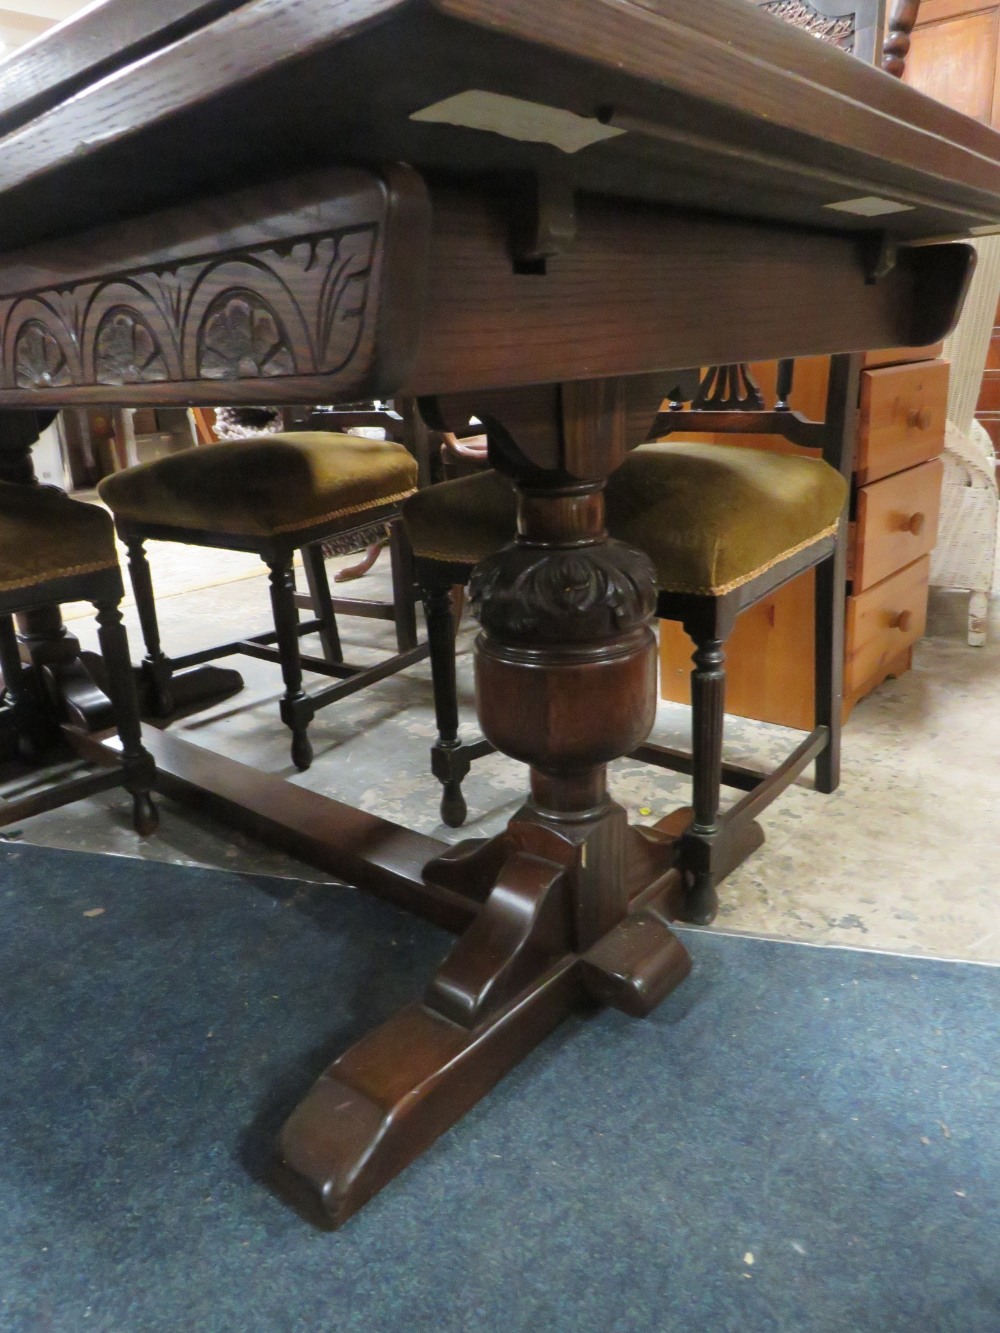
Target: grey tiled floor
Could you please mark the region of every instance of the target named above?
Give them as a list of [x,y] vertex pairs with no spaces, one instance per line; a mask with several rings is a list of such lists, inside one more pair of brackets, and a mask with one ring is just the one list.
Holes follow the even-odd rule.
[[[964,644],[964,596],[934,590],[928,636],[917,648],[914,671],[883,686],[858,706],[845,731],[843,785],[829,798],[815,794],[806,779],[786,792],[763,818],[768,841],[724,886],[718,926],[784,938],[1000,962],[1000,862],[997,833],[1000,798],[1000,600],[993,607],[993,640],[982,650]],[[499,830],[521,799],[525,782],[519,765],[499,755],[480,761],[466,785],[471,817],[461,834],[442,828],[437,819],[438,786],[428,771],[427,748],[433,729],[428,665],[421,664],[320,713],[310,730],[317,758],[307,774],[296,774],[288,759],[287,734],[276,714],[280,683],[276,668],[245,658],[233,661],[248,682],[244,693],[174,726],[181,736],[255,766],[445,839]],[[322,874],[164,800],[160,833],[142,843],[131,832],[122,793],[110,794],[24,823],[23,838],[41,844],[323,880]],[[152,545],[164,642],[176,653],[270,624],[266,583],[251,558],[227,555],[211,566],[209,552]],[[650,821],[686,801],[686,780],[633,762],[613,765],[613,790],[635,819]],[[733,758],[780,755],[790,737],[778,729],[734,719],[727,726],[727,747]],[[361,660],[392,646],[391,628],[375,621],[344,620],[344,643]],[[464,713],[473,729],[470,661],[473,626],[467,625],[461,640],[460,671]],[[684,709],[662,704],[657,729],[683,741],[687,723]],[[387,560],[357,588],[376,596],[387,587]],[[86,616],[69,622],[86,647],[96,646],[93,623]],[[141,654],[133,610],[126,613],[135,658]]]

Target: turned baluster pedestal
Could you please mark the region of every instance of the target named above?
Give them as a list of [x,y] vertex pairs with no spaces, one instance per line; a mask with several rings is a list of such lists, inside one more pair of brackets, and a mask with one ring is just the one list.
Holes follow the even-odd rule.
[[654,572],[646,556],[606,537],[602,479],[575,479],[563,468],[530,467],[510,449],[505,460],[519,475],[518,538],[476,569],[470,589],[481,630],[475,648],[478,713],[484,734],[498,749],[530,766],[530,797],[498,837],[462,843],[432,860],[423,871],[428,882],[467,896],[478,905],[473,919],[418,1001],[367,1036],[329,1068],[287,1123],[280,1139],[281,1181],[334,1226],[346,1218],[470,1107],[577,1005],[598,1000],[637,1016],[648,1014],[689,972],[690,956],[668,926],[680,899],[674,840],[664,832],[634,829],[607,791],[606,764],[634,749],[649,733],[655,712]]

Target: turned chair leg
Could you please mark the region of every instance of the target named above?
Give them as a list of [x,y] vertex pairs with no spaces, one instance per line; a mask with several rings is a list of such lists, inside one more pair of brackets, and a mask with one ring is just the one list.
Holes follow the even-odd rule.
[[434,709],[438,736],[431,750],[432,771],[441,783],[443,788],[440,810],[442,821],[450,827],[460,827],[467,818],[467,806],[460,785],[469,771],[470,761],[462,752],[458,736],[458,710],[455,653],[455,627],[452,609],[452,591],[448,584],[427,584],[422,587],[422,598],[425,612],[432,677]]
[[711,869],[706,864],[710,857],[712,844],[720,830],[719,813],[720,808],[726,677],[724,638],[698,638],[692,660],[694,665],[691,676],[692,728],[692,796],[693,814],[688,836],[693,842],[703,844],[705,854],[700,865],[686,875],[686,911],[683,919],[702,925],[712,920],[718,908],[718,897]]
[[153,758],[142,745],[138,703],[126,632],[123,623],[118,599],[94,602],[97,615],[98,633],[117,730],[122,743],[122,762],[125,786],[132,796],[133,806],[132,822],[136,832],[142,836],[152,835],[158,825],[158,815],[150,795],[155,769]]
[[37,756],[38,748],[32,735],[32,718],[31,697],[25,674],[26,669],[21,659],[13,615],[0,616],[0,671],[8,700],[16,720],[15,728],[18,738],[18,750],[24,760],[32,760]]
[[401,520],[397,518],[389,522],[389,543],[393,592],[394,620],[398,650],[403,653],[417,646],[417,634],[415,600],[415,577],[412,550]]
[[127,541],[129,571],[146,652],[146,656],[142,665],[144,674],[149,682],[149,699],[150,709],[154,716],[161,718],[169,717],[174,712],[174,702],[171,690],[172,664],[162,651],[151,574],[143,539],[129,537]]
[[292,732],[291,758],[300,771],[310,767],[314,753],[308,737],[308,727],[314,713],[312,703],[303,688],[292,555],[268,562],[272,609],[285,692],[280,704],[281,719]]
[[816,567],[815,602],[814,725],[827,727],[829,733],[827,744],[815,760],[815,787],[820,792],[830,794],[839,787],[841,763],[842,700],[845,600],[845,571],[843,559],[837,553]]
[[344,659],[336,618],[332,602],[324,554],[321,544],[313,544],[302,549],[303,564],[314,614],[320,623],[319,634],[325,659],[333,663],[342,663]]

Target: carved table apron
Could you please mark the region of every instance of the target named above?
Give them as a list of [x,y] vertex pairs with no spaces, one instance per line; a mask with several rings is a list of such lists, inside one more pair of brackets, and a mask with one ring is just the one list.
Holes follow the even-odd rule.
[[[644,740],[655,709],[652,570],[645,558],[605,537],[604,478],[648,431],[676,367],[930,343],[951,326],[969,273],[969,248],[926,242],[1000,227],[1000,139],[990,131],[737,0],[174,0],[110,0],[5,65],[0,85],[0,404],[1,476],[27,482],[25,410],[87,404],[321,403],[406,393],[439,425],[485,420],[493,459],[518,484],[518,539],[475,573],[473,593],[483,627],[476,649],[479,709],[485,735],[530,767],[530,796],[501,836],[452,848],[147,727],[160,787],[455,931],[459,939],[422,997],[335,1061],[292,1115],[278,1142],[275,1169],[291,1195],[326,1224],[342,1222],[458,1117],[579,1004],[597,1001],[645,1015],[686,975],[690,959],[669,926],[685,906],[675,860],[676,821],[635,829],[606,791],[605,765]],[[108,762],[101,744],[82,735],[80,749]]]

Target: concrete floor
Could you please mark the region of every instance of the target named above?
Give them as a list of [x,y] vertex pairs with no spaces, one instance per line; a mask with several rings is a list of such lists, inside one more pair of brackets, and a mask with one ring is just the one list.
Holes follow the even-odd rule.
[[[857,707],[845,731],[843,785],[830,797],[817,795],[806,778],[786,792],[764,816],[767,844],[725,882],[717,927],[810,942],[1000,962],[1000,883],[994,813],[1000,766],[1000,600],[994,603],[991,643],[975,650],[964,644],[965,596],[934,590],[927,638],[917,648],[914,671],[887,683]],[[438,785],[429,772],[427,754],[434,730],[427,662],[324,710],[310,728],[317,758],[307,774],[296,774],[289,761],[287,733],[277,717],[278,669],[243,657],[229,661],[246,677],[244,693],[172,727],[191,741],[446,840],[498,831],[523,798],[524,770],[501,755],[481,760],[465,785],[471,814],[465,830],[455,833],[437,822]],[[25,822],[19,836],[38,844],[324,881],[324,874],[161,799],[161,829],[143,842],[129,828],[127,797],[115,792]],[[189,651],[225,636],[270,627],[266,580],[251,557],[151,544],[164,644],[174,652]],[[635,820],[650,822],[688,800],[685,779],[625,760],[612,768],[613,791]],[[727,720],[727,751],[733,759],[768,761],[787,750],[792,735],[764,724]],[[370,661],[392,649],[391,626],[355,618],[342,621],[347,656]],[[470,650],[475,627],[467,623],[461,637],[459,663],[464,712],[473,735]],[[657,732],[685,744],[687,713],[675,705],[661,705]],[[84,608],[66,608],[71,628],[85,648],[96,647],[94,625]],[[387,559],[355,589],[359,595],[378,596],[387,590]],[[134,608],[125,614],[135,659],[142,655]]]

